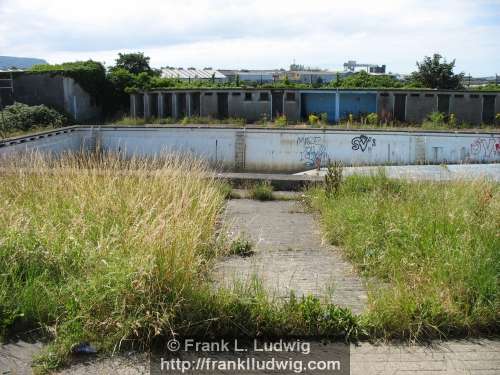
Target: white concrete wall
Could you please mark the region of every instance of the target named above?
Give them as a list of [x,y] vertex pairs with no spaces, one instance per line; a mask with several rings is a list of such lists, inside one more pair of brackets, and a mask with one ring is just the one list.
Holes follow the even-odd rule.
[[87,148],[93,142],[89,128],[83,128],[71,127],[52,131],[35,134],[4,141],[0,141],[0,157],[10,156],[21,153],[30,153],[34,152],[49,153],[56,155],[69,152],[79,152],[83,147]]
[[[500,162],[500,133],[481,134],[426,132],[344,131],[313,129],[276,129],[205,127],[183,127],[103,127],[99,128],[81,127],[70,133],[64,133],[0,147],[0,154],[13,151],[34,149],[59,153],[64,150],[77,151],[82,148],[90,149],[99,143],[103,150],[121,153],[129,157],[134,155],[151,156],[171,152],[192,154],[230,169],[234,167],[237,159],[244,158],[244,170],[249,171],[276,172],[288,172],[301,171],[315,166],[318,157],[324,167],[329,161],[338,160],[350,165],[371,165],[394,164],[492,162]],[[244,143],[243,154],[241,145],[242,139]],[[237,133],[239,145],[237,153]]]
[[129,157],[136,155],[143,156],[153,156],[160,153],[172,153],[191,154],[218,164],[223,164],[229,168],[233,167],[235,154],[235,129],[230,129],[216,128],[210,129],[184,127],[180,128],[101,128],[99,137],[101,146],[104,151],[118,152]]
[[316,130],[267,130],[259,129],[177,127],[173,128],[102,128],[100,134],[102,145],[105,150],[121,152],[129,156],[136,154],[143,155],[151,155],[161,152],[172,152],[190,153],[230,168],[235,164],[236,132],[243,132],[245,143],[245,170],[277,172],[300,171],[314,166],[316,158],[320,157],[322,165],[326,165],[329,160],[340,160],[347,164],[360,165],[483,162],[500,162],[500,134],[433,133],[429,132],[410,133],[404,132],[379,132]]

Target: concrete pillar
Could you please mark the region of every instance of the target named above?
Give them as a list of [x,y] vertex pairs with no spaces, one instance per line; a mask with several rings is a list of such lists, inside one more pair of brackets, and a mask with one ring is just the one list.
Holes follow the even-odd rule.
[[235,153],[234,166],[237,171],[241,171],[245,169],[246,149],[246,135],[245,130],[241,131],[237,131],[235,135]]
[[272,93],[271,91],[268,91],[268,93],[270,100],[268,102],[269,107],[269,111],[270,115],[269,118],[272,122],[273,118],[273,112],[272,108],[273,108],[272,102],[273,104]]
[[132,118],[136,118],[137,116],[137,101],[136,94],[130,94],[130,115]]
[[151,117],[150,104],[150,95],[147,93],[144,94],[144,118],[146,119]]
[[172,118],[177,119],[178,119],[177,97],[177,93],[172,92]]
[[158,104],[157,106],[158,110],[158,118],[164,118],[164,96],[162,92],[158,93],[158,98],[157,96]]
[[301,121],[302,121],[302,92],[300,91],[296,91],[296,95],[299,97],[295,99],[299,100],[298,101],[298,120]]
[[286,113],[287,112],[286,109],[285,101],[286,95],[286,91],[283,91],[282,98],[282,115],[286,117],[287,119],[288,117]]
[[186,100],[187,116],[190,117],[192,116],[192,111],[191,107],[192,101],[192,93],[186,93]]
[[200,92],[200,117],[204,116],[203,115],[203,94],[204,93]]

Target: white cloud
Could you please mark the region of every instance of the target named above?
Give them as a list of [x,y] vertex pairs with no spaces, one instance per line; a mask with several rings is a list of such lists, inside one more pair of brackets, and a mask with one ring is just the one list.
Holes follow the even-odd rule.
[[384,64],[392,71],[408,72],[414,69],[416,60],[435,52],[457,59],[457,68],[473,74],[493,74],[500,55],[500,1],[443,0],[439,2],[411,0],[361,0],[354,2],[323,0],[310,0],[305,2],[257,0],[253,1],[229,0],[197,1],[193,0],[177,1],[154,0],[144,1],[88,0],[84,1],[38,0],[0,0],[0,54],[41,57],[53,62],[91,58],[112,63],[119,51],[145,51],[151,58],[153,65],[195,66],[263,68],[286,67],[292,60],[309,65],[336,68],[348,59]]

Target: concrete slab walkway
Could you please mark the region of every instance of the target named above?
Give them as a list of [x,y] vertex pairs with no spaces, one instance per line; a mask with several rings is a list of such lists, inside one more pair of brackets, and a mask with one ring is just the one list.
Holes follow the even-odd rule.
[[[448,165],[417,165],[395,166],[371,166],[349,167],[344,167],[343,176],[355,175],[370,175],[375,174],[380,170],[384,171],[388,178],[403,179],[415,181],[428,180],[435,181],[470,180],[481,178],[486,178],[495,181],[500,182],[500,164],[450,164]],[[310,170],[293,175],[296,176],[307,176],[313,178],[324,177],[327,171],[326,167],[319,170]]]
[[350,263],[343,259],[339,250],[322,241],[320,227],[311,213],[306,212],[298,201],[279,201],[262,202],[246,199],[236,199],[228,201],[225,220],[229,224],[230,236],[234,238],[245,237],[253,243],[255,254],[250,257],[231,256],[223,260],[216,266],[215,279],[224,286],[231,287],[237,281],[245,283],[256,277],[261,280],[264,288],[270,295],[279,298],[288,298],[292,291],[298,296],[312,294],[327,302],[331,302],[350,308],[356,313],[361,313],[365,307],[367,296],[362,280],[356,275]]
[[[357,375],[496,375],[500,374],[500,340],[484,339],[468,340],[435,341],[428,345],[373,344],[369,343],[350,344],[350,375]],[[150,374],[150,366],[146,354],[136,354],[129,356],[117,356],[110,358],[90,358],[56,373],[60,375],[143,375]],[[23,375],[32,374],[31,364],[31,356],[40,349],[40,345],[21,342],[16,344],[0,345],[0,375]],[[322,359],[328,358],[329,345],[325,345],[318,343],[311,343],[312,353],[316,352],[315,348],[321,346]],[[226,355],[210,355],[214,359],[228,359]]]

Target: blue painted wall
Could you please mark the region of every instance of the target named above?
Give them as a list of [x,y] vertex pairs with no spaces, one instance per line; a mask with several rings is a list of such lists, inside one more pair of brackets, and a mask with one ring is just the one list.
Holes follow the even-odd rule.
[[377,97],[375,93],[340,93],[339,115],[340,119],[346,118],[351,114],[356,117],[362,114],[375,113],[377,112]]
[[301,111],[303,119],[307,119],[309,114],[315,114],[319,116],[322,113],[327,113],[328,117],[328,121],[333,122],[335,121],[335,112],[336,104],[335,106],[336,94],[334,93],[301,93]]

